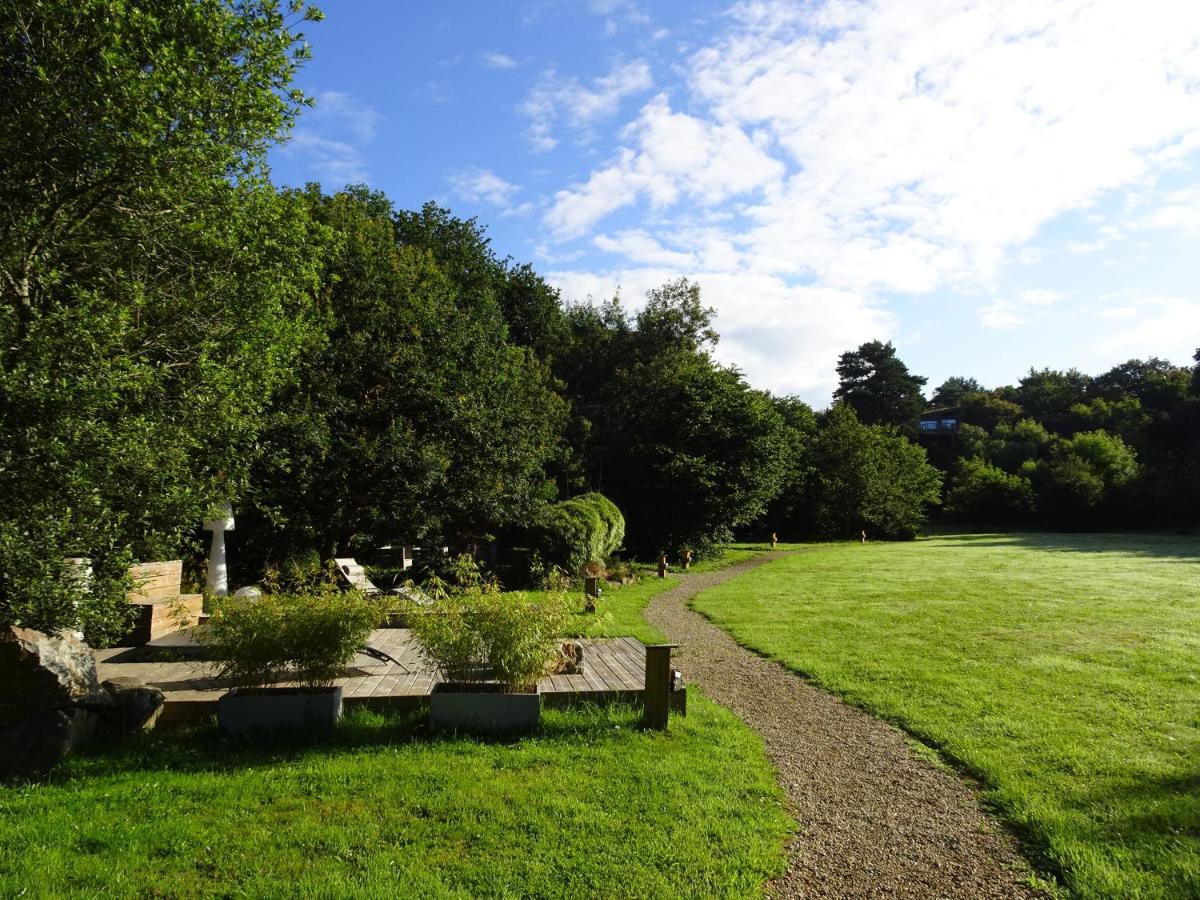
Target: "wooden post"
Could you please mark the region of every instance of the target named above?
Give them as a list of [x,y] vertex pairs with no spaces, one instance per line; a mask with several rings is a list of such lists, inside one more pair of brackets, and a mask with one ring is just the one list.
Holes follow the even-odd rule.
[[693,557],[693,551],[689,549],[684,552],[682,564],[682,568],[684,571],[688,571]]
[[658,563],[658,576],[660,579],[665,577],[668,568],[667,561],[667,557],[665,553],[660,555]]
[[600,580],[598,576],[590,576],[585,576],[584,583],[585,611],[590,612],[595,612],[597,608],[597,602],[601,595]]
[[671,651],[679,645],[673,644],[646,645],[644,707],[643,725],[652,729],[663,730],[667,729],[672,684]]

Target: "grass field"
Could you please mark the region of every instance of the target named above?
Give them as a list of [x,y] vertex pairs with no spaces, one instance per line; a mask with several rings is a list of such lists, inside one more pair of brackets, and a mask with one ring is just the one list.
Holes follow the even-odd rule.
[[1194,537],[1026,534],[949,536],[907,544],[822,544],[702,593],[694,605],[747,645],[784,663],[861,706],[901,725],[983,780],[990,800],[1026,839],[1027,850],[1072,893],[1088,897],[1198,897],[1200,893],[1200,541]]
[[[665,640],[665,636],[645,622],[641,612],[655,595],[679,584],[679,566],[673,566],[665,579],[658,579],[654,565],[640,563],[635,567],[641,578],[632,585],[604,584],[602,596],[596,613],[583,612],[583,597],[581,591],[573,591],[571,597],[578,600],[578,607],[571,626],[572,635],[585,637],[632,636],[646,643],[657,643]],[[694,574],[719,570],[770,552],[769,544],[738,543],[723,546],[717,556],[692,564],[689,571]],[[795,549],[805,545],[795,544],[779,544],[779,550]],[[526,591],[527,595],[542,593]]]
[[0,786],[0,896],[493,897],[512,896],[696,897],[752,895],[782,866],[782,845],[790,825],[759,742],[732,714],[694,694],[687,719],[673,719],[670,734],[641,731],[632,708],[547,710],[539,734],[510,744],[428,736],[420,715],[353,713],[329,741],[298,746],[292,741],[256,745],[224,741],[213,727],[148,735],[143,741],[69,760],[46,782]]
[[[422,714],[352,712],[329,740],[299,744],[287,738],[256,744],[225,740],[213,726],[154,734],[122,746],[99,748],[61,764],[47,781],[0,785],[0,896],[495,897],[682,897],[753,896],[784,866],[783,843],[792,826],[758,737],[732,715],[692,689],[687,719],[673,718],[667,735],[640,730],[638,709],[546,709],[537,735],[509,743],[429,735]],[[600,616],[578,614],[575,626],[580,634],[662,639],[640,616],[651,596],[678,583],[675,577],[604,590]]]

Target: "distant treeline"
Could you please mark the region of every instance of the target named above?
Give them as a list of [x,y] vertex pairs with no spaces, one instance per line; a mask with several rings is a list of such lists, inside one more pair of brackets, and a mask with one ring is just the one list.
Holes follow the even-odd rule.
[[[841,357],[839,397],[856,409],[864,421],[891,424],[926,447],[930,461],[946,474],[943,500],[936,513],[944,518],[978,525],[1094,529],[1189,526],[1196,521],[1200,489],[1200,349],[1193,367],[1178,366],[1159,358],[1133,359],[1093,377],[1074,370],[1031,369],[1016,385],[986,389],[971,377],[951,377],[936,388],[927,403],[921,392],[926,379],[910,374],[891,345],[873,342]],[[935,420],[955,422],[957,427],[917,431],[922,411],[941,410]]]

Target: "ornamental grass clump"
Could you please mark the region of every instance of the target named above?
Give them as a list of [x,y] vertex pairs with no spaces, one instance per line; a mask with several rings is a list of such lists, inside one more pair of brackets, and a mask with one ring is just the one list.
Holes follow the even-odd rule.
[[444,582],[435,579],[425,585],[425,592],[433,598],[432,604],[417,611],[412,620],[412,628],[420,643],[423,655],[439,672],[445,683],[464,685],[497,682],[511,692],[532,689],[556,655],[558,640],[566,628],[570,608],[564,594],[534,597],[521,593],[502,594],[494,583],[476,581],[456,590],[448,590]]
[[358,592],[325,587],[300,593],[267,595],[260,598],[217,598],[210,622],[196,634],[219,664],[218,674],[240,688],[262,688],[281,682],[295,682],[306,688],[328,687],[340,677],[387,610]]

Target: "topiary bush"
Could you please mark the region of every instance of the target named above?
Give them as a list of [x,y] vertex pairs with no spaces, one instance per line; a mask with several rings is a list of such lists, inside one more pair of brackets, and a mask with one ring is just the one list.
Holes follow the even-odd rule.
[[605,559],[619,548],[624,538],[625,526],[623,517],[616,505],[599,493],[589,493],[545,507],[530,530],[530,545],[546,565],[559,567],[570,574],[576,574],[589,562]]
[[599,493],[595,492],[586,494],[574,499],[578,501],[585,502],[593,507],[605,527],[605,531],[599,553],[596,558],[605,560],[622,547],[625,535],[625,520],[619,509],[611,500]]

